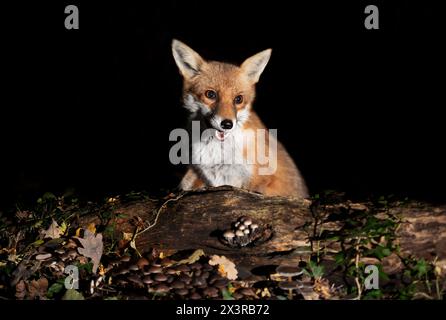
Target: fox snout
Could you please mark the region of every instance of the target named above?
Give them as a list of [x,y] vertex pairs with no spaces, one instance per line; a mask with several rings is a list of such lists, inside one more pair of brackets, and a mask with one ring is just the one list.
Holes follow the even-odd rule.
[[220,131],[228,131],[232,130],[235,126],[236,122],[236,112],[235,108],[231,107],[217,107],[215,111],[211,113],[210,122],[211,126],[215,129],[219,130]]

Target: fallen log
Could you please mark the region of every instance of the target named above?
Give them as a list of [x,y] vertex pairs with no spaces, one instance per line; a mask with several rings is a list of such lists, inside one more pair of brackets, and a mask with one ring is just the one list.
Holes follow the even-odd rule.
[[[182,193],[167,199],[146,199],[119,205],[114,209],[116,214],[125,215],[127,219],[119,219],[115,232],[120,233],[134,233],[137,250],[144,252],[154,247],[169,252],[192,249],[202,249],[208,254],[224,255],[236,262],[241,267],[250,270],[258,266],[285,264],[293,264],[306,259],[312,251],[310,240],[314,217],[310,207],[312,201],[280,197],[269,197],[243,190],[230,187],[220,187],[194,192]],[[437,258],[437,263],[442,269],[442,273],[446,274],[446,205],[436,206],[413,202],[387,209],[387,213],[398,215],[402,221],[395,234],[401,247],[401,254],[424,258],[430,261]],[[221,236],[238,219],[244,216],[248,217],[270,231],[268,239],[243,247],[231,247],[224,243]],[[342,221],[329,221],[318,226],[330,230],[334,230],[342,227]],[[367,206],[347,201],[346,205],[359,210],[367,210]],[[85,225],[91,222],[99,222],[98,217],[83,217],[81,222]],[[136,221],[144,221],[144,227],[138,227]]]

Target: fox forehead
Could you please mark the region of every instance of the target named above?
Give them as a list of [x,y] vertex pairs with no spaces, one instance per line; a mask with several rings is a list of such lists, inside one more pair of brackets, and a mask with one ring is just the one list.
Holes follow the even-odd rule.
[[232,64],[214,61],[210,61],[205,65],[204,65],[198,74],[189,79],[185,79],[185,90],[192,91],[198,94],[203,94],[206,90],[211,89],[216,91],[223,95],[227,95],[248,94],[254,90],[254,86],[246,79],[240,67]]

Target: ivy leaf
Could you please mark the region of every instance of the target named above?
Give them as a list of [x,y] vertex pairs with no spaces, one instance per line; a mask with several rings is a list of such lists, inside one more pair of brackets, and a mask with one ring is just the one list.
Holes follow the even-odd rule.
[[57,282],[53,284],[49,287],[47,294],[47,297],[51,299],[53,298],[55,294],[59,293],[64,287],[65,286],[61,283]]

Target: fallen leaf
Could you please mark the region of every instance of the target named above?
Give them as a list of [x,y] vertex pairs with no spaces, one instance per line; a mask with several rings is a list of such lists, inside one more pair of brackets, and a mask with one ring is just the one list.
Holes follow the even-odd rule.
[[25,281],[21,280],[17,283],[16,288],[16,290],[15,297],[20,300],[23,300],[25,297],[27,292],[26,287]]
[[[191,264],[199,260],[201,256],[205,255],[204,251],[201,249],[197,249],[199,250],[195,250],[189,257],[178,262],[177,264]],[[161,251],[160,256],[162,253]]]
[[213,255],[209,261],[209,264],[215,266],[213,265],[218,265],[218,270],[221,275],[229,279],[230,280],[236,280],[238,276],[238,272],[235,266],[235,264],[224,256]]
[[41,299],[39,300],[46,299],[46,295],[48,288],[48,280],[43,277],[37,280],[33,280],[29,283],[28,288],[28,295],[31,300],[35,300],[37,298]]
[[133,233],[129,232],[121,232],[123,233],[122,238],[123,240],[127,241],[131,241],[133,237]]
[[68,226],[66,222],[63,222],[60,226],[61,235],[62,234],[63,234],[67,231],[69,224]]
[[53,219],[51,224],[48,228],[48,229],[42,232],[43,238],[50,238],[55,239],[60,238],[60,235],[63,234],[61,228],[55,220]]
[[68,289],[65,293],[63,297],[62,296],[62,300],[85,300],[85,299],[81,293],[73,289]]
[[100,261],[103,251],[103,247],[102,234],[97,234],[96,236],[87,228],[84,233],[84,238],[76,237],[81,244],[83,248],[78,248],[78,252],[83,256],[91,258],[93,263],[93,268],[92,270],[95,274],[99,266]]
[[87,229],[93,233],[94,235],[96,232],[96,228],[94,223],[90,223],[87,227]]
[[261,293],[260,293],[262,298],[266,297],[270,298],[268,297],[271,297],[271,293],[269,292],[268,288],[265,287]]
[[62,283],[58,282],[54,283],[49,287],[47,294],[47,297],[51,299],[52,298],[53,298],[55,294],[59,293],[64,287],[64,285]]

